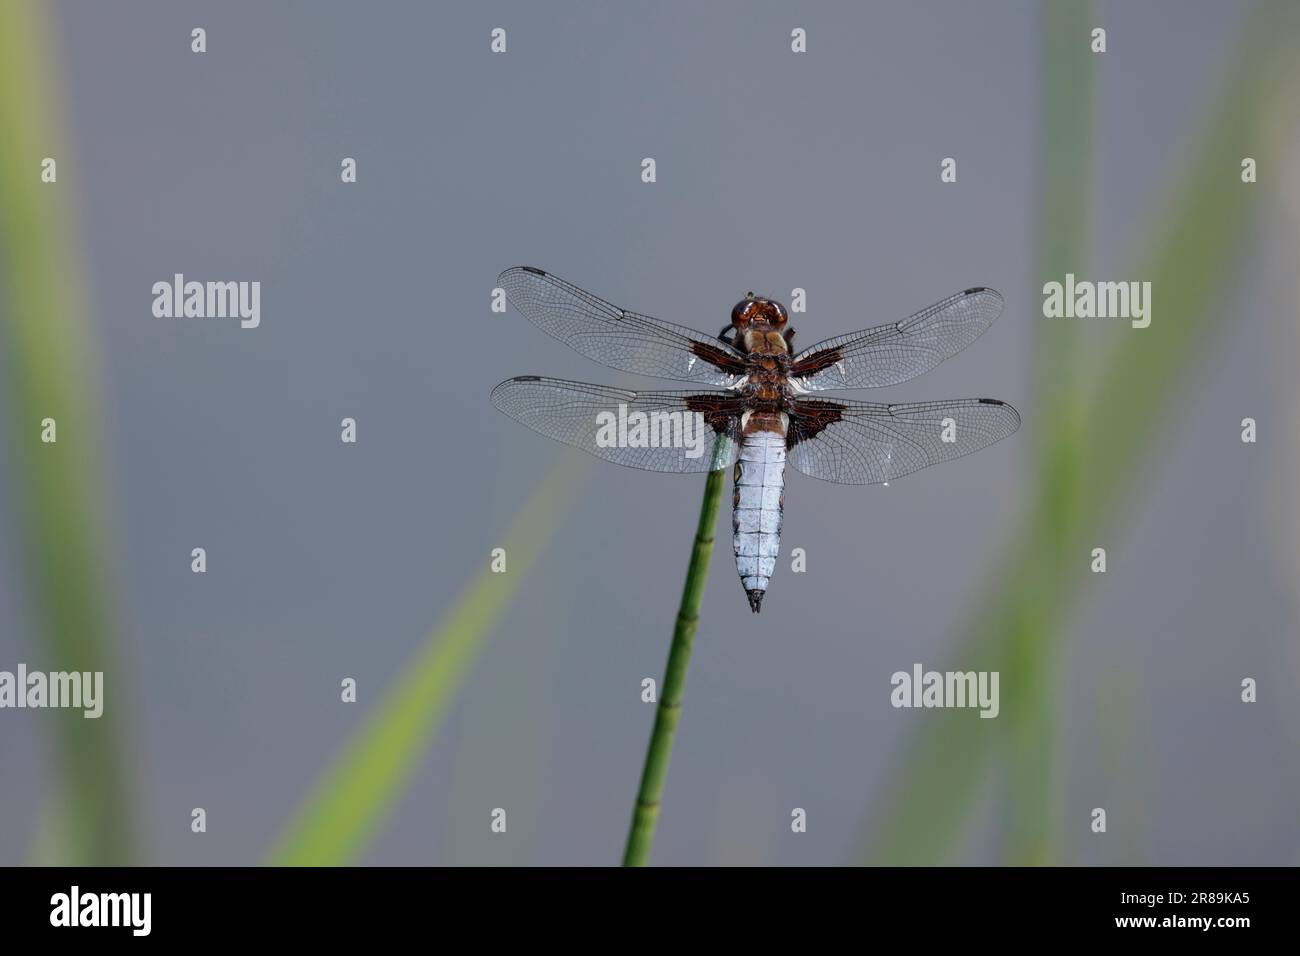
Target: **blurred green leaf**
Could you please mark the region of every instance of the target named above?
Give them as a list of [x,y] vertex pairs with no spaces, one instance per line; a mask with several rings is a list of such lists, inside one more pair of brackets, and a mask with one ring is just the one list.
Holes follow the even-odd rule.
[[[1039,255],[1035,282],[1026,301],[1035,302],[1044,283],[1062,279],[1068,273],[1087,276],[1093,196],[1095,66],[1099,59],[1089,43],[1095,22],[1093,4],[1074,0],[1051,0],[1043,6],[1043,70],[1041,198],[1037,228]],[[1026,608],[1011,651],[1016,659],[1003,674],[1009,744],[1007,781],[1015,781],[1004,788],[1002,829],[1007,861],[1044,863],[1055,858],[1056,812],[1061,803],[1054,792],[1055,696],[1056,654],[1051,646],[1034,638],[1048,622],[1042,608]],[[1033,569],[1037,575],[1067,577],[1076,557],[1051,543],[1069,536],[1079,505],[1074,442],[1082,408],[1078,325],[1073,321],[1035,324],[1034,373],[1035,410],[1026,438],[1042,451],[1041,468],[1052,475],[1050,507],[1040,512],[1042,534]]]
[[[23,540],[21,577],[36,632],[31,666],[46,671],[104,671],[105,710],[99,719],[85,719],[79,710],[60,709],[47,712],[55,733],[60,796],[49,801],[59,812],[48,816],[36,863],[129,864],[137,858],[120,733],[129,681],[112,652],[111,564],[97,496],[106,475],[98,448],[103,431],[96,404],[94,336],[89,324],[72,212],[76,163],[63,145],[58,122],[62,104],[55,52],[48,34],[51,6],[23,0],[0,2],[0,325],[5,345],[4,393],[13,439],[14,483],[8,498],[16,506]],[[42,183],[40,165],[45,157],[57,159],[58,182]],[[44,418],[56,421],[57,443],[44,444],[39,438]]]
[[[862,854],[871,862],[915,865],[946,861],[999,747],[1006,762],[1002,785],[1008,811],[1003,828],[1008,863],[1060,863],[1050,781],[1056,699],[1055,662],[1063,644],[1066,624],[1087,572],[1089,541],[1110,540],[1134,502],[1141,468],[1151,458],[1178,391],[1200,350],[1208,348],[1220,323],[1215,321],[1247,242],[1261,188],[1240,182],[1241,157],[1256,156],[1262,168],[1282,169],[1280,146],[1269,133],[1292,121],[1296,83],[1294,47],[1300,5],[1276,1],[1255,8],[1225,72],[1225,84],[1175,183],[1171,198],[1156,212],[1152,237],[1122,274],[1152,282],[1153,318],[1150,328],[1124,331],[1098,374],[1076,388],[1070,348],[1048,337],[1036,354],[1039,391],[1029,413],[1039,417],[1035,469],[1020,528],[996,569],[951,662],[956,666],[1002,671],[1003,717],[993,722],[970,720],[968,714],[940,711],[919,734],[866,831]],[[1044,269],[1078,254],[1058,237],[1064,252],[1044,252]],[[1066,220],[1047,223],[1049,237],[1075,224]],[[1049,192],[1066,182],[1049,170],[1044,186]],[[1065,12],[1051,6],[1047,23],[1054,29]],[[1046,194],[1045,209],[1064,201]],[[1060,76],[1047,81],[1059,93]]]
[[421,760],[478,655],[523,578],[560,522],[561,508],[582,465],[567,453],[520,511],[501,545],[506,550],[507,572],[495,574],[486,566],[432,633],[405,670],[307,796],[268,859],[273,866],[342,865],[354,862],[366,851]]

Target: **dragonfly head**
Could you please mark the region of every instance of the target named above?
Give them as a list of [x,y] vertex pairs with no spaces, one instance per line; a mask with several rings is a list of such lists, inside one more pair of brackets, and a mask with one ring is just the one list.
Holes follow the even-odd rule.
[[746,297],[736,304],[731,313],[732,326],[738,330],[743,331],[754,325],[766,325],[777,330],[784,328],[788,320],[788,315],[784,306],[775,300],[755,296],[751,291]]

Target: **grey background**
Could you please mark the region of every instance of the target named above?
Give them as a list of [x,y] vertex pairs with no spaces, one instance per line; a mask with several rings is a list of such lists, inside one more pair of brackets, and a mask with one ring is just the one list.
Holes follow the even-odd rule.
[[[1001,289],[1008,309],[991,331],[958,357],[913,383],[860,397],[902,401],[989,394],[1014,403],[1029,421],[1030,344],[1042,301],[1033,291],[1040,23],[1033,3],[399,4],[64,3],[58,10],[72,155],[60,161],[60,180],[76,185],[101,366],[111,481],[100,491],[112,525],[130,692],[126,707],[140,825],[150,859],[167,864],[257,863],[315,777],[499,543],[516,508],[566,451],[495,413],[486,396],[499,379],[529,372],[614,384],[633,380],[584,360],[510,312],[488,311],[494,276],[511,264],[540,265],[620,304],[715,333],[740,294],[809,290],[802,343],[897,318],[972,284]],[[1150,470],[1134,479],[1132,521],[1110,548],[1111,573],[1089,584],[1061,669],[1059,762],[1070,858],[1078,862],[1293,863],[1299,851],[1295,615],[1278,518],[1294,511],[1294,481],[1275,443],[1241,446],[1236,422],[1251,414],[1274,436],[1285,426],[1280,330],[1293,316],[1294,236],[1271,222],[1222,318],[1233,325],[1200,368]],[[715,554],[655,851],[660,864],[843,862],[925,714],[890,708],[888,675],[915,662],[940,667],[1024,492],[1026,430],[979,455],[881,487],[847,488],[790,477],[783,549],[806,548],[809,573],[780,564],[761,617],[750,615],[725,545]],[[660,676],[699,499],[700,481],[591,463],[544,558],[525,582],[366,862],[610,864],[619,858],[653,711],[638,698],[641,677]],[[1099,76],[1095,277],[1138,279],[1125,260],[1215,87],[1245,6],[1169,1],[1100,6],[1112,45]],[[0,713],[0,863],[24,861],[52,775],[42,713]],[[152,319],[150,285],[180,271],[193,279],[261,280],[263,324]],[[40,662],[27,633],[13,517],[0,522],[0,666]],[[1124,848],[1088,841],[1086,810],[1102,801],[1130,823]],[[958,861],[991,862],[995,813],[989,803]],[[1265,677],[1257,707],[1237,704],[1237,682]],[[361,704],[338,703],[340,677],[358,678]],[[937,182],[942,157],[959,158],[959,184]],[[488,833],[494,806],[510,811],[508,837]],[[789,833],[790,807],[808,808],[809,833]],[[358,418],[359,445],[338,442],[342,417]],[[488,31],[507,28],[509,53],[489,55]],[[341,157],[358,158],[359,184],[339,183]],[[789,53],[791,27],[808,29],[810,53]],[[209,834],[190,834],[192,806],[208,809]],[[208,549],[208,574],[189,573],[192,547]],[[208,54],[188,51],[194,25],[208,29]],[[1132,720],[1106,730],[1117,700],[1127,701]],[[1102,339],[1139,333],[1105,323],[1086,332]],[[642,157],[658,160],[658,183],[639,182]]]

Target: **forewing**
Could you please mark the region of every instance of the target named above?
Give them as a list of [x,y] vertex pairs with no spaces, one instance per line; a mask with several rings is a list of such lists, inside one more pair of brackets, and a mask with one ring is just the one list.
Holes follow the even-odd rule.
[[937,463],[965,456],[1016,432],[1021,418],[1011,405],[992,399],[972,399],[891,405],[822,399],[802,399],[796,402],[787,433],[790,461],[799,472],[824,480],[850,484],[868,484],[885,482]]
[[731,386],[745,373],[745,357],[730,345],[688,328],[620,308],[557,277],[532,267],[515,267],[502,272],[497,282],[516,309],[532,322],[583,355],[611,368],[643,375],[720,386]]
[[793,360],[790,373],[801,388],[813,391],[835,389],[888,386],[907,381],[933,368],[971,343],[990,326],[1002,310],[1003,300],[999,293],[989,288],[973,288],[948,298],[901,321],[825,340],[800,353]]
[[[728,392],[638,391],[532,376],[509,379],[493,389],[492,402],[501,411],[539,433],[622,465],[657,472],[698,473],[732,465],[741,411],[740,397]],[[645,415],[644,440],[639,440],[636,414]]]

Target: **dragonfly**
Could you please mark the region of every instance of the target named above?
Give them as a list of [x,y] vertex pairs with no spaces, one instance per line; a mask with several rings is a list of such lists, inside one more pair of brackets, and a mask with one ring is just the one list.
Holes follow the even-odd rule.
[[497,279],[508,301],[527,319],[584,356],[616,370],[692,384],[691,391],[632,390],[531,375],[512,378],[497,385],[490,397],[495,407],[536,432],[617,464],[655,472],[702,473],[733,466],[733,548],[738,572],[752,612],[759,613],[777,562],[785,501],[785,466],[824,481],[858,485],[885,483],[928,466],[965,456],[1013,434],[1021,424],[1017,409],[997,399],[979,398],[896,404],[872,403],[820,396],[824,391],[893,386],[923,374],[969,345],[991,326],[1004,307],[1000,293],[985,287],[968,288],[902,320],[827,339],[796,353],[784,304],[750,292],[732,308],[729,323],[715,336],[619,307],[541,269],[525,266],[507,269]]

